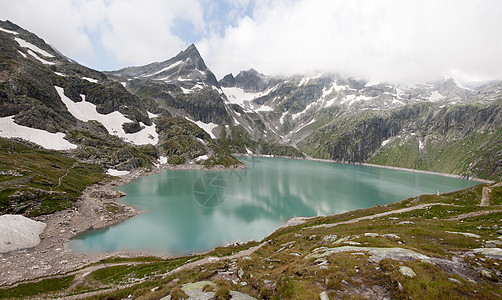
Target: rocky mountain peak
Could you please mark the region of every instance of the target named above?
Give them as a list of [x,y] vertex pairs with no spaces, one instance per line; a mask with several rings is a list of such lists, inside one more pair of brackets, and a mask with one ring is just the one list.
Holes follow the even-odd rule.
[[229,74],[224,77],[220,82],[220,84],[226,87],[238,87],[243,89],[244,91],[252,93],[261,92],[265,90],[274,84],[278,82],[278,80],[275,80],[270,77],[260,73],[252,68],[245,71],[240,71],[237,76],[234,77],[233,74]]
[[207,71],[208,69],[204,62],[204,61],[198,50],[194,44],[191,44],[191,45],[172,59],[168,60],[170,61],[174,60],[175,61],[183,61],[185,65],[190,66],[188,67],[194,68],[201,71]]
[[142,66],[130,67],[115,71],[106,72],[107,75],[118,81],[125,81],[130,79],[162,81],[166,83],[175,84],[179,85],[186,89],[192,89],[196,87],[200,88],[204,86],[210,86],[219,89],[220,86],[214,75],[206,65],[203,59],[195,45],[191,44],[190,46],[171,59],[161,62],[157,62]]
[[235,78],[232,73],[225,75],[219,82],[222,87],[234,87],[235,85]]
[[442,95],[448,97],[452,97],[465,98],[469,96],[471,96],[472,93],[470,89],[465,88],[460,85],[452,78],[447,78],[449,79],[442,80],[438,82],[434,85],[434,88]]

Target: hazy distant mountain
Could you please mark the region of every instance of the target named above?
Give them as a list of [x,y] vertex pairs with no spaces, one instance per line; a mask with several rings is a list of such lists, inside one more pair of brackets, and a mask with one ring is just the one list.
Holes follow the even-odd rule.
[[477,175],[496,179],[500,178],[502,159],[502,142],[500,105],[502,97],[502,81],[492,81],[467,88],[452,79],[408,86],[355,79],[335,74],[323,74],[316,76],[299,75],[286,77],[272,77],[261,74],[254,70],[240,72],[236,77],[231,74],[225,76],[220,82],[229,102],[244,113],[236,117],[235,123],[242,124],[250,135],[256,137],[256,125],[246,120],[248,115],[260,120],[263,125],[258,135],[275,139],[282,143],[295,146],[309,156],[347,162],[371,162],[413,168],[460,174],[467,176]]

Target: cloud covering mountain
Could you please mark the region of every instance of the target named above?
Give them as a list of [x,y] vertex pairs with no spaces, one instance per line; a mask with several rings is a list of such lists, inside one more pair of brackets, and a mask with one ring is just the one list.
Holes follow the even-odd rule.
[[219,78],[228,73],[253,67],[269,74],[284,74],[329,71],[376,80],[407,82],[425,81],[442,77],[454,77],[460,81],[484,80],[502,77],[502,43],[498,37],[502,36],[502,3],[496,0],[476,1],[392,1],[293,0],[289,1],[247,0],[236,1],[178,0],[168,2],[159,0],[137,1],[133,0],[119,1],[94,0],[90,1],[16,1],[0,0],[0,19],[8,19],[30,30],[38,32],[66,55],[96,69],[117,69],[125,66],[146,64],[152,61],[161,61],[176,54],[190,44],[195,43],[209,66]]

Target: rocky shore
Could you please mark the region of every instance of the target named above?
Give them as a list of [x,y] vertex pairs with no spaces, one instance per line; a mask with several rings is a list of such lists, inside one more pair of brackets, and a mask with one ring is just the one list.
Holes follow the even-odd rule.
[[116,201],[125,194],[113,189],[119,186],[127,184],[139,177],[157,174],[163,169],[173,170],[184,169],[202,169],[203,166],[196,164],[186,164],[181,166],[160,165],[148,170],[136,170],[128,174],[118,177],[110,177],[99,183],[88,187],[73,208],[57,212],[53,214],[36,217],[34,220],[46,224],[44,231],[40,234],[40,243],[33,247],[0,254],[0,286],[11,285],[17,282],[28,280],[42,276],[63,274],[112,256],[124,256],[131,257],[144,255],[149,253],[119,252],[107,253],[77,253],[67,248],[67,244],[72,238],[90,229],[97,229],[106,227],[116,224],[142,213],[131,207]]
[[[86,188],[73,208],[57,212],[53,214],[36,217],[32,219],[47,225],[39,237],[41,242],[34,247],[30,244],[26,246],[31,248],[10,251],[5,253],[0,253],[0,286],[6,286],[43,276],[63,274],[112,256],[132,257],[153,254],[149,253],[124,252],[102,253],[77,253],[68,248],[67,243],[76,236],[88,230],[103,228],[116,224],[142,213],[131,207],[116,201],[126,195],[122,192],[114,190],[114,188],[127,184],[137,178],[157,174],[164,170],[203,169],[202,165],[191,163],[187,164],[174,166],[168,164],[156,165],[149,169],[135,170],[119,177],[110,177],[99,183]],[[217,167],[213,169],[223,169]]]
[[[79,234],[91,229],[102,228],[116,224],[137,215],[142,212],[116,201],[125,194],[112,188],[127,184],[138,177],[159,173],[159,167],[151,170],[136,170],[126,175],[119,177],[110,177],[99,183],[86,188],[73,208],[33,218],[36,221],[45,223],[46,227],[40,235],[40,243],[33,247],[25,249],[11,251],[6,253],[0,253],[0,285],[10,285],[19,281],[28,280],[42,276],[61,274],[68,272],[105,258],[112,254],[91,254],[75,253],[67,248],[67,242]],[[139,254],[131,253],[114,253],[114,255],[122,255],[133,256]]]

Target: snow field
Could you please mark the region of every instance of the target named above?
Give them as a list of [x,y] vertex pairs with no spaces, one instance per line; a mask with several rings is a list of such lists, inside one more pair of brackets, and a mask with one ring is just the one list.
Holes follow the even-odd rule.
[[8,30],[0,27],[0,31],[2,31],[10,34],[17,35],[18,33],[14,31]]
[[140,132],[130,134],[123,131],[122,124],[127,123],[132,121],[117,111],[111,113],[106,115],[101,114],[96,111],[96,106],[89,102],[85,101],[85,96],[81,95],[83,101],[76,103],[64,95],[64,89],[60,87],[55,86],[56,90],[69,111],[74,117],[82,121],[86,122],[90,120],[95,120],[99,122],[108,130],[109,134],[115,135],[123,139],[136,145],[142,145],[149,144],[156,145],[158,142],[158,135],[155,129],[155,125],[147,126],[140,121],[140,125],[145,128],[139,131]]
[[28,48],[35,52],[36,52],[44,56],[53,58],[55,56],[51,54],[24,40],[20,38],[16,37],[15,40],[20,46],[24,48]]
[[212,132],[213,129],[217,127],[218,127],[218,125],[211,122],[209,123],[204,123],[200,121],[194,121],[186,117],[185,117],[187,120],[195,124],[208,133],[212,139],[216,139],[215,135]]
[[107,170],[106,174],[113,176],[122,176],[130,174],[130,171],[122,171],[114,169],[111,169],[111,168]]
[[28,50],[28,53],[33,57],[44,64],[48,65],[52,65],[56,64],[54,62],[50,62],[39,57],[36,53],[31,50]]
[[6,138],[20,138],[32,142],[41,146],[47,149],[60,150],[68,150],[77,148],[77,146],[64,139],[65,134],[60,132],[56,133],[52,133],[42,130],[19,125],[14,122],[14,116],[9,116],[7,117],[0,118],[0,136]]

